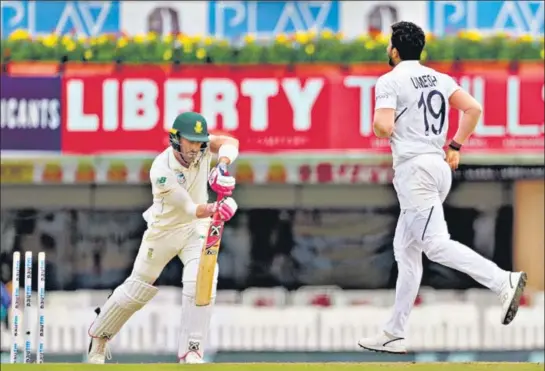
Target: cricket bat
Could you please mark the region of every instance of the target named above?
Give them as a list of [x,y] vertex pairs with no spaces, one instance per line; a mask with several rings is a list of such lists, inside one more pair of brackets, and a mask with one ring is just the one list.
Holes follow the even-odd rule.
[[[214,276],[224,225],[224,221],[220,220],[219,213],[216,212],[213,217],[201,253],[196,286],[196,293],[195,302],[197,306],[206,306],[210,304],[211,300]],[[220,202],[224,195],[218,195],[217,202]]]

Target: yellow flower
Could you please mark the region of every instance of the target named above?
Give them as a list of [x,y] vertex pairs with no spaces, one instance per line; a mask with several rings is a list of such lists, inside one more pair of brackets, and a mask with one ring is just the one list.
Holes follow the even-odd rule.
[[426,32],[425,37],[426,42],[434,41],[435,37],[431,32]]
[[421,54],[421,59],[422,61],[426,61],[428,56],[427,52],[424,49]]
[[146,40],[146,35],[139,33],[134,36],[133,41],[138,44],[141,44],[145,42]]
[[167,49],[163,54],[163,60],[165,61],[169,61],[171,60],[173,55],[172,50],[173,49]]
[[219,45],[223,47],[228,47],[229,45],[228,41],[224,39],[222,39],[221,41],[220,39]]
[[328,40],[332,39],[334,36],[333,32],[332,31],[328,29],[325,29],[320,33],[322,38]]
[[179,34],[177,37],[177,39],[180,43],[184,45],[188,44],[192,44],[193,42],[191,38],[186,35],[183,34]]
[[207,54],[205,49],[203,48],[198,48],[196,52],[196,55],[197,59],[201,60],[205,58],[206,58]]
[[541,59],[545,59],[545,50],[543,49],[541,49],[540,53]]
[[93,52],[89,49],[84,52],[84,56],[86,60],[90,60],[93,56]]
[[98,45],[103,45],[107,43],[109,39],[108,36],[109,35],[103,34],[98,37],[97,42]]
[[314,54],[315,50],[315,46],[312,44],[307,44],[304,49],[306,54],[310,55]]
[[17,29],[19,30],[16,30],[10,34],[9,39],[14,41],[23,40],[28,40],[31,38],[30,33],[29,33],[25,30],[21,29]]
[[307,33],[309,40],[315,39],[317,35],[316,27],[315,29],[314,27],[308,30],[308,35]]
[[69,39],[69,41],[64,43],[66,50],[70,52],[75,50],[76,48],[76,43],[73,41]]
[[254,34],[250,33],[249,33],[244,36],[244,42],[247,44],[251,44],[255,42],[256,38]]
[[474,42],[482,40],[482,35],[477,31],[471,30],[466,32],[462,34],[464,35],[463,38],[467,39]]
[[284,44],[288,42],[289,40],[289,39],[286,34],[282,33],[278,33],[275,37],[275,41],[279,44]]
[[72,42],[72,40],[71,36],[67,35],[63,35],[61,41],[63,45],[67,45],[68,43]]
[[365,41],[364,45],[365,49],[370,50],[374,50],[376,46],[376,42],[375,41],[370,39],[370,40]]
[[344,40],[345,36],[344,38],[344,33],[340,31],[335,34],[337,35],[335,35],[337,40]]
[[127,46],[128,44],[128,38],[123,36],[117,39],[117,47],[121,49]]
[[208,36],[207,35],[204,39],[204,44],[207,46],[209,46],[213,44],[214,40],[212,37]]
[[202,41],[203,37],[201,34],[196,34],[192,36],[191,37],[191,41],[194,43],[200,43]]
[[375,40],[379,43],[384,45],[388,44],[389,40],[389,35],[386,35],[382,33],[378,33],[380,34],[376,35]]
[[189,54],[193,52],[193,45],[190,43],[187,43],[183,44],[183,51],[184,53]]
[[148,34],[146,36],[146,40],[149,41],[155,41],[157,38],[157,34],[154,32],[148,32]]
[[92,37],[88,40],[90,41],[90,45],[94,46],[95,45],[97,44],[97,39],[96,37]]
[[49,47],[53,47],[57,45],[58,41],[58,35],[54,34],[50,34],[45,37],[44,38],[42,41],[43,45]]
[[310,39],[309,35],[306,33],[302,31],[297,31],[295,34],[295,39],[298,43],[303,44],[303,45],[308,43]]
[[80,35],[77,37],[77,41],[82,44],[86,43],[88,40],[88,38],[84,35]]
[[534,39],[532,35],[528,34],[524,34],[519,37],[519,41],[529,43],[534,41]]
[[166,43],[170,44],[173,40],[174,39],[173,35],[169,33],[169,34],[163,36],[162,40],[165,44]]

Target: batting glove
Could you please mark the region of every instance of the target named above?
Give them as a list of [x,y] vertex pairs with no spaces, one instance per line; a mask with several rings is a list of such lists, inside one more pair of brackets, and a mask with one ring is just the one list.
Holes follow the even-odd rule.
[[236,181],[234,177],[230,176],[227,170],[227,165],[224,163],[219,163],[211,172],[209,176],[209,182],[210,186],[215,193],[220,194],[227,196],[231,196],[234,189]]
[[221,220],[226,221],[230,220],[234,215],[236,212],[238,208],[238,206],[236,202],[233,198],[229,197],[223,199],[218,203],[217,201],[215,204],[215,210],[219,215]]

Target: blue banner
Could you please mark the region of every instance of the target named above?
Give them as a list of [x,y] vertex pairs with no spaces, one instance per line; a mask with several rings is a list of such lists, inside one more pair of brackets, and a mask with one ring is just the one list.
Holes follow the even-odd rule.
[[22,151],[50,151],[59,152],[61,148],[61,77],[14,77],[2,75],[0,88],[1,114],[1,150]]
[[32,35],[47,34],[55,32],[60,34],[71,33],[88,36],[94,36],[106,33],[116,33],[120,31],[119,1],[1,1],[1,27],[2,37],[6,37],[14,31],[18,29],[28,30]]
[[525,34],[530,34],[535,36],[544,35],[544,0],[532,1],[441,1],[433,0],[428,2],[428,10],[429,28],[431,32],[439,36],[447,34],[453,34],[463,29],[477,30],[484,33],[491,33],[503,31],[518,35]]
[[317,31],[328,29],[335,32],[339,31],[339,1],[209,1],[208,13],[209,25],[208,33],[214,36],[231,39],[240,37],[246,34],[251,33],[260,38],[272,37],[279,33],[291,33],[313,29]]

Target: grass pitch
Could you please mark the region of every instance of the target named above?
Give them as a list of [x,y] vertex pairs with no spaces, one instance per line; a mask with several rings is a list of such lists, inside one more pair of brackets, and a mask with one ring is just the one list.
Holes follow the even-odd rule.
[[27,364],[4,364],[0,367],[2,371],[32,371],[36,370],[49,371],[126,371],[243,371],[539,371],[543,371],[545,365],[537,363],[236,363],[220,363],[216,364],[190,365],[166,364],[107,364],[98,366],[89,364],[43,364],[39,365]]

